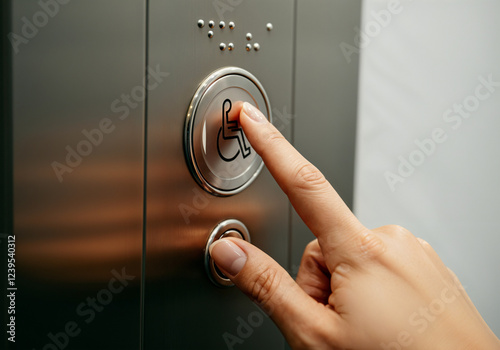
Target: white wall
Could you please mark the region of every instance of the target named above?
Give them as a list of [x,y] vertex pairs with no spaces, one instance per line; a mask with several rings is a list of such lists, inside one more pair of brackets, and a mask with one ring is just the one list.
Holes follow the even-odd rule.
[[[388,9],[388,1],[365,0],[363,12],[363,31],[368,33],[369,42],[362,42],[355,201],[355,213],[369,227],[376,227],[386,224],[401,224],[430,243],[449,267],[455,271],[482,315],[495,333],[500,335],[500,85],[488,98],[486,88],[479,88],[481,101],[474,96],[481,77],[500,82],[500,0],[426,1],[422,0],[404,1],[382,25],[373,24],[378,20],[373,13]],[[395,180],[393,192],[385,176],[389,171],[398,176],[399,156],[408,160],[411,154],[414,163],[422,163]],[[415,141],[432,138],[433,133],[442,134],[432,153],[421,158]],[[472,111],[467,119],[454,112],[444,119],[447,109],[463,103],[465,99]]]

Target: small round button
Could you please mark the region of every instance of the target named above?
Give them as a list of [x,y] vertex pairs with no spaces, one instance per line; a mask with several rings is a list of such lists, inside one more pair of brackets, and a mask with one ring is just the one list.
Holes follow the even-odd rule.
[[234,285],[228,277],[219,269],[210,255],[209,247],[216,241],[228,237],[232,237],[242,239],[250,242],[250,235],[248,229],[241,221],[234,219],[228,219],[217,224],[210,234],[205,247],[205,255],[204,262],[206,271],[210,280],[216,285],[220,287],[229,287]]
[[246,101],[258,108],[271,121],[271,110],[269,101],[262,85],[252,74],[245,70],[235,67],[227,67],[218,70],[209,75],[201,84],[195,93],[190,105],[186,118],[184,140],[184,147],[188,166],[195,180],[209,193],[219,196],[229,196],[241,192],[253,182],[263,167],[263,161],[252,148],[238,121],[238,114],[242,104]]

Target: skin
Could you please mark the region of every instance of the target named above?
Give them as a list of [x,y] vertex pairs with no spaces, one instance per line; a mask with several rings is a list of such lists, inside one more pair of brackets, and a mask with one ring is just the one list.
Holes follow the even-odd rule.
[[302,219],[317,238],[308,245],[304,252],[296,281],[276,262],[264,252],[247,242],[232,238],[217,241],[209,249],[218,267],[246,294],[266,311],[279,328],[293,349],[500,349],[500,342],[481,317],[453,272],[447,268],[430,245],[399,226],[386,226],[370,230],[361,224],[322,174],[293,148],[277,129],[246,102],[241,109],[239,120],[251,145],[264,161],[267,167]]

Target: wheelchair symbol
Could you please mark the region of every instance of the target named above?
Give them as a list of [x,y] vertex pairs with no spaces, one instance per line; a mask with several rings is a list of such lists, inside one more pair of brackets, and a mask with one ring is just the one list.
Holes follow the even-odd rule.
[[[231,121],[229,119],[229,113],[232,107],[232,102],[227,98],[223,103],[222,108],[222,125],[218,132],[217,139],[217,147],[218,153],[221,159],[227,162],[230,162],[237,158],[241,151],[243,158],[248,157],[251,153],[251,149],[246,143],[243,131],[241,127],[238,127],[238,121],[235,120]],[[227,140],[236,139],[238,143],[239,147],[235,154],[231,157],[225,157],[222,153],[220,147],[220,136],[222,135],[223,140]]]

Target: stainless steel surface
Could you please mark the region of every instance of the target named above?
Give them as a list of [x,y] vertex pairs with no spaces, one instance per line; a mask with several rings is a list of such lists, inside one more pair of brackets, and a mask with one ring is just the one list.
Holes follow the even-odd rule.
[[[201,80],[221,67],[236,66],[254,74],[268,95],[275,126],[324,172],[351,205],[356,100],[357,62],[346,65],[338,47],[340,41],[350,42],[359,19],[360,1],[277,0],[229,1],[222,8],[219,1],[110,0],[60,1],[57,13],[26,42],[13,57],[13,151],[14,231],[17,238],[18,266],[17,340],[19,349],[54,349],[58,341],[69,349],[283,349],[286,343],[274,323],[236,288],[217,288],[208,280],[204,264],[207,236],[220,221],[230,217],[245,223],[255,244],[295,274],[303,248],[311,236],[288,205],[288,201],[265,167],[248,189],[229,197],[214,196],[202,190],[191,175],[184,154],[183,138],[187,108]],[[42,10],[41,2],[13,0],[12,31],[23,34],[23,26]],[[237,333],[241,320],[248,320],[257,313],[262,320],[247,337]],[[221,20],[228,24],[229,29],[214,28]],[[75,324],[80,333],[69,332]],[[219,43],[229,44],[223,52]],[[247,32],[252,34],[252,42],[246,39]]]
[[[228,198],[212,196],[201,189],[191,175],[184,157],[183,132],[186,113],[193,95],[201,81],[212,72],[222,67],[237,66],[250,72],[259,80],[266,91],[274,111],[291,111],[292,92],[293,22],[293,2],[286,0],[269,1],[265,0],[243,1],[231,11],[218,12],[211,1],[183,1],[173,2],[150,0],[149,37],[149,66],[158,65],[171,74],[160,86],[148,95],[147,187],[146,240],[146,273],[144,309],[145,349],[257,349],[283,349],[285,341],[268,316],[263,316],[263,322],[247,337],[238,336],[237,330],[240,318],[246,320],[256,312],[262,315],[256,306],[236,288],[216,288],[207,277],[204,265],[204,251],[207,237],[215,225],[226,218],[233,218],[245,223],[252,236],[252,243],[267,252],[281,264],[287,266],[289,255],[289,207],[287,199],[266,169],[264,169],[248,189]],[[193,25],[200,18],[204,20],[233,21],[237,24],[234,30],[217,30],[213,41],[206,38],[206,30]],[[248,31],[266,49],[258,52],[244,50]],[[219,42],[233,42],[236,50],[220,52]],[[269,33],[265,25],[272,20],[276,29]],[[291,124],[282,129],[286,137],[290,136]],[[239,338],[240,343],[231,343],[231,336]]]
[[251,243],[250,235],[246,226],[241,221],[233,219],[229,219],[223,221],[215,226],[215,227],[209,236],[205,248],[205,259],[204,257],[206,271],[209,278],[216,286],[223,287],[235,286],[216,266],[209,252],[209,248],[215,241],[225,237],[233,237],[243,239]]
[[[297,0],[295,88],[293,120],[294,124],[293,142],[295,146],[304,156],[321,170],[332,184],[348,206],[352,208],[353,198],[354,169],[359,61],[357,55],[352,55],[352,61],[348,63],[342,53],[340,46],[343,42],[351,44],[356,33],[354,28],[360,28],[362,0]],[[292,221],[291,272],[297,274],[304,246],[314,237],[297,214],[293,213]]]
[[132,100],[134,108],[122,102],[122,95],[136,94],[134,88],[144,86],[145,58],[145,3],[138,0],[81,1],[61,2],[54,16],[49,16],[37,1],[14,1],[12,14],[13,32],[22,35],[28,31],[26,21],[33,23],[34,15],[48,20],[44,27],[36,27],[28,42],[19,45],[17,54],[13,54],[14,226],[16,237],[17,324],[16,349],[55,349],[58,342],[69,349],[138,349],[140,345],[139,322],[142,247],[144,104],[141,100]]
[[257,177],[263,166],[262,160],[252,148],[237,120],[237,115],[243,102],[247,102],[262,110],[267,119],[272,120],[270,102],[262,85],[249,71],[236,67],[224,67],[213,72],[201,82],[192,99],[187,112],[184,134],[184,144],[187,161],[194,179],[208,192],[217,195],[225,196],[237,194],[247,188]]

